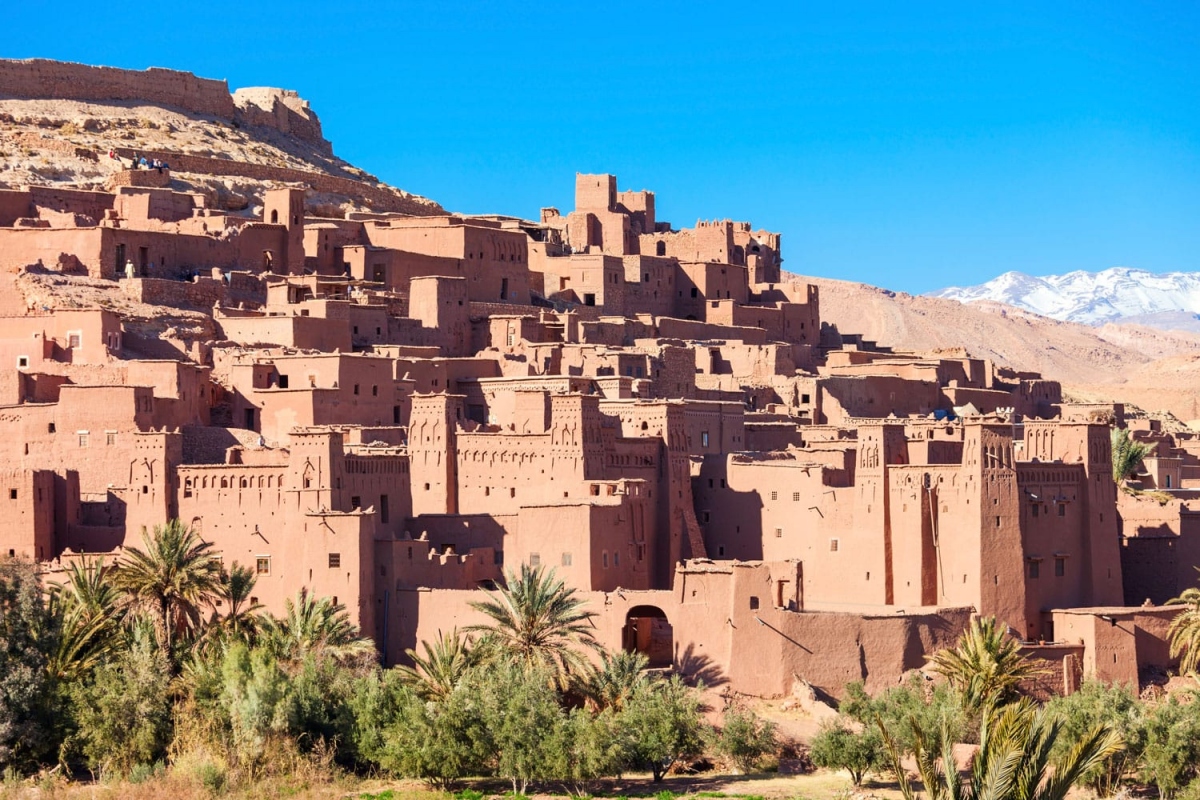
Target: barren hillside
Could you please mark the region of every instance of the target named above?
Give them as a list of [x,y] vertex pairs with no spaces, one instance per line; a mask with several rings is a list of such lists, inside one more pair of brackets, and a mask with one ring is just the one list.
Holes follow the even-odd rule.
[[1037,371],[1062,383],[1069,394],[1080,399],[1127,401],[1148,410],[1168,410],[1185,421],[1199,417],[1197,402],[1200,391],[1200,336],[1179,332],[1166,332],[1138,326],[1109,324],[1099,328],[1055,320],[994,302],[965,305],[957,301],[898,293],[858,283],[817,278],[802,278],[820,286],[821,317],[844,333],[857,333],[897,349],[924,351],[965,348],[970,354],[1018,369]]
[[0,188],[42,183],[100,190],[123,163],[108,156],[115,149],[127,166],[134,153],[171,164],[171,189],[205,193],[211,207],[237,211],[259,204],[263,190],[280,185],[308,185],[310,209],[332,214],[347,209],[394,211],[419,215],[443,213],[442,207],[435,202],[386,185],[373,176],[333,155],[332,146],[324,139],[316,113],[293,92],[267,88],[242,89],[230,94],[225,83],[167,70],[128,71],[52,62],[0,60]]

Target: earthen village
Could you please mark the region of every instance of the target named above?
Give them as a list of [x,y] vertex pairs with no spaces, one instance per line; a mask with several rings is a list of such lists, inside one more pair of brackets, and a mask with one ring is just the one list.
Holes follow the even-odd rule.
[[[818,289],[785,270],[784,237],[739,220],[662,220],[652,191],[625,191],[612,174],[576,174],[573,209],[543,208],[536,219],[448,213],[434,203],[348,177],[111,142],[89,148],[22,132],[21,147],[97,162],[108,172],[101,187],[32,182],[0,190],[0,267],[11,281],[0,320],[0,552],[38,560],[46,570],[140,544],[143,530],[177,518],[257,576],[254,601],[275,612],[302,587],[344,605],[390,666],[422,641],[478,621],[469,603],[521,564],[551,568],[586,597],[600,641],[686,675],[720,674],[733,690],[766,698],[788,694],[800,680],[836,697],[849,680],[885,687],[957,638],[974,615],[996,616],[1030,655],[1050,663],[1052,690],[1068,693],[1085,675],[1137,685],[1140,673],[1170,667],[1166,629],[1177,610],[1161,604],[1194,584],[1200,559],[1200,514],[1186,505],[1200,481],[1200,438],[1126,416],[1122,405],[1066,403],[1058,383],[961,353],[901,353],[824,320]],[[236,120],[326,147],[314,114],[294,94],[268,89],[232,97],[225,83],[162,70],[139,73],[39,62],[0,62],[0,96],[120,103],[139,97],[208,120]],[[1110,438],[1114,426],[1153,446],[1138,480],[1162,502],[1134,502],[1114,482]],[[235,175],[267,183],[243,208],[181,181],[181,175]],[[339,192],[356,200],[349,208],[321,199]]]

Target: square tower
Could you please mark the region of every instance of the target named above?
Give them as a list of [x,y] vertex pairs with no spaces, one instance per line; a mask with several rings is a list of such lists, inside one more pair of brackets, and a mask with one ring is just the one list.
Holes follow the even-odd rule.
[[283,225],[286,231],[284,250],[272,263],[271,272],[300,275],[304,273],[305,256],[304,245],[304,203],[305,193],[303,189],[288,188],[269,190],[264,194],[264,222],[275,225]]

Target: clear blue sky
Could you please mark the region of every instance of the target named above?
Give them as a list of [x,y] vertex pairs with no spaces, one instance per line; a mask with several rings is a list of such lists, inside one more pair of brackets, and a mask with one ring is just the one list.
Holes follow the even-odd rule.
[[1123,265],[1159,271],[1200,269],[1200,7],[1193,3],[840,3],[726,4],[620,3],[367,3],[343,2],[255,4],[17,2],[7,7],[4,57],[44,57],[134,68],[164,66],[228,80],[231,86],[272,85],[295,89],[311,101],[339,155],[396,185],[465,212],[500,212],[534,218],[542,205],[571,209],[574,172],[616,172],[621,188],[656,190],[660,217],[684,226],[703,218],[730,217],[782,232],[788,270],[858,280],[914,292],[983,281],[1011,268],[1040,274]]

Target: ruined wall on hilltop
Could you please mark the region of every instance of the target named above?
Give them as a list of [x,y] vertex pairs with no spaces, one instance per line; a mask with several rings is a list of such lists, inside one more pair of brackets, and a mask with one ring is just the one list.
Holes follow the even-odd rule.
[[242,125],[267,127],[314,144],[327,153],[332,153],[332,146],[324,139],[319,120],[306,101],[293,91],[266,87],[244,88],[231,95],[227,81],[201,78],[187,72],[158,68],[140,71],[40,59],[20,60],[0,59],[0,96],[22,99],[58,99],[88,102],[138,102],[171,107],[197,115],[219,117]]
[[232,97],[237,107],[239,124],[271,127],[296,138],[312,143],[328,153],[332,153],[332,145],[324,139],[319,119],[308,103],[294,91],[268,87],[239,88]]
[[100,102],[140,100],[181,109],[192,113],[233,119],[236,109],[226,81],[200,78],[190,73],[153,67],[144,71],[121,69],[39,59],[25,60],[0,60],[0,95],[28,99],[42,98]]

